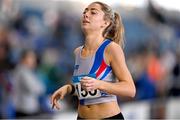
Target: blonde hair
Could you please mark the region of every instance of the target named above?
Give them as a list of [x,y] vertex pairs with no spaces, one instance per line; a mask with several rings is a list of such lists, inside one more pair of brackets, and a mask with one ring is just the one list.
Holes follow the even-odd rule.
[[123,49],[124,45],[124,27],[120,16],[117,12],[113,12],[113,9],[112,11],[111,7],[104,3],[100,2],[94,2],[92,3],[98,4],[100,5],[102,10],[105,14],[104,16],[104,20],[109,20],[110,22],[109,26],[106,28],[105,29],[103,32],[103,37],[108,38],[120,45]]

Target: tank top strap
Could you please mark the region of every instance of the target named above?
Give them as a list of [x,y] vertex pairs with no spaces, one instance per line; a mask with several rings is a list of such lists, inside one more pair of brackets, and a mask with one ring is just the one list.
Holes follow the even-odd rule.
[[80,55],[84,46],[83,45],[79,47],[79,49],[76,54],[76,57],[80,58]]

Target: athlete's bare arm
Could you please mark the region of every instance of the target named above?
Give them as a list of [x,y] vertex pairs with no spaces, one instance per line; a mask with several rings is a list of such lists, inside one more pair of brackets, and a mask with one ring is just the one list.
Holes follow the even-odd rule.
[[109,57],[109,62],[117,79],[120,82],[114,83],[112,83],[102,82],[102,85],[100,85],[99,89],[107,92],[113,94],[121,96],[127,96],[134,97],[135,95],[136,90],[135,87],[132,77],[129,71],[125,62],[125,59],[123,51],[121,47],[117,44],[113,42],[107,47],[106,54],[108,59]]

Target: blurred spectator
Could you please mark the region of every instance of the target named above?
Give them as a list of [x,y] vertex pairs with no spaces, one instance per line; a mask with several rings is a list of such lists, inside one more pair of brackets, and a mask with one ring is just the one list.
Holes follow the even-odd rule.
[[4,28],[5,27],[0,27],[0,107],[0,118],[13,118],[14,116],[14,111],[12,103],[12,93],[13,89],[12,82],[12,78],[10,72],[12,70],[13,66],[10,61],[10,54],[11,50],[10,49],[10,45],[8,39],[8,29]]
[[47,48],[42,55],[41,65],[39,67],[39,72],[44,75],[44,82],[46,86],[47,89],[46,94],[52,94],[52,92],[60,86],[64,85],[65,83],[65,75],[64,68],[60,67],[57,66],[58,62],[61,58],[60,50],[59,52],[57,49],[53,48]]
[[156,97],[156,88],[155,83],[154,83],[152,78],[148,73],[148,65],[150,58],[148,57],[152,51],[149,51],[146,46],[141,46],[139,50],[138,49],[138,54],[136,60],[137,58],[137,63],[139,66],[137,68],[139,67],[140,68],[138,72],[139,72],[137,77],[136,75],[136,80],[135,82],[137,91],[136,98],[138,100],[143,100],[152,99]]
[[162,65],[161,65],[159,56],[154,51],[150,51],[152,52],[149,52],[147,58],[148,56],[147,68],[147,72],[151,80],[151,82],[153,82],[155,86],[157,91],[156,92],[158,93],[156,93],[158,97],[161,96],[161,97],[165,95],[165,88],[166,90],[165,85],[166,87],[165,82],[165,80],[163,74],[163,70]]
[[39,97],[45,92],[45,88],[36,75],[34,71],[34,70],[36,66],[36,56],[34,52],[30,50],[26,50],[22,52],[20,62],[17,66],[14,72],[14,100],[16,112],[16,116],[18,117],[23,116],[28,116],[37,115],[40,111]]
[[171,80],[172,84],[172,88],[171,86],[169,93],[171,96],[180,96],[180,53],[179,50],[176,54],[176,59],[177,57],[176,62],[172,71],[172,82]]

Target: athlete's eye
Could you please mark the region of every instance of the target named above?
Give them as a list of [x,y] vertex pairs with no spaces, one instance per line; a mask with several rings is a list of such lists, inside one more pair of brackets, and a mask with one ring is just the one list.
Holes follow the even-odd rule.
[[82,13],[85,14],[87,12],[85,11]]
[[94,11],[91,11],[91,15],[92,13],[93,15],[98,13]]

